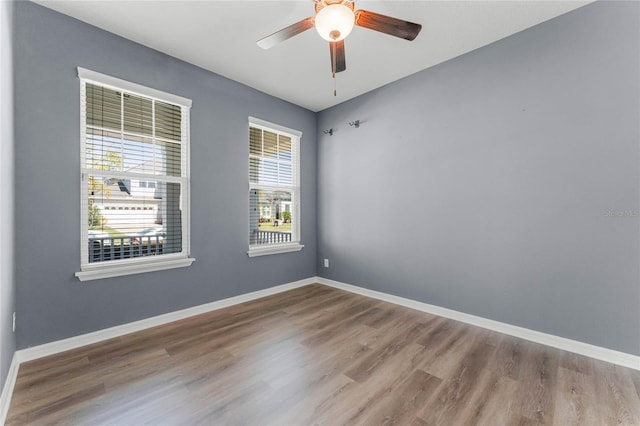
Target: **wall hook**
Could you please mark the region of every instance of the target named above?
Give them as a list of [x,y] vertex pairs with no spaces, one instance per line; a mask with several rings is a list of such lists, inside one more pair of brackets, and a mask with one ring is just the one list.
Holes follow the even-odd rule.
[[323,130],[323,133],[332,136],[334,131],[333,128],[331,128],[327,130]]
[[352,121],[348,123],[351,126],[357,128],[359,128],[360,124],[360,120],[355,120],[357,121]]

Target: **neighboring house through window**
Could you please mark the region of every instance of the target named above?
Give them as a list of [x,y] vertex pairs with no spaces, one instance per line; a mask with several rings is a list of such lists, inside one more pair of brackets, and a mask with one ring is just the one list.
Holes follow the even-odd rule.
[[300,250],[304,247],[300,243],[300,213],[299,152],[301,132],[249,117],[249,257]]
[[92,279],[187,266],[194,260],[189,258],[189,118],[190,100],[101,74],[78,68],[81,87],[81,172],[82,180],[81,271],[75,274],[81,280]]
[[141,180],[138,182],[138,186],[142,188],[154,188],[156,187],[156,183],[153,181],[149,181]]

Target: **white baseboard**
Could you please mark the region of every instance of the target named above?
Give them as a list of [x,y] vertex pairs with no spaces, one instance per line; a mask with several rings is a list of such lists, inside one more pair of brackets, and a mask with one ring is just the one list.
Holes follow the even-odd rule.
[[19,368],[20,361],[19,356],[16,351],[13,357],[10,365],[5,383],[3,387],[2,392],[0,398],[0,425],[4,425],[9,408],[15,385]]
[[240,295],[177,311],[93,332],[20,350],[16,352],[19,356],[20,362],[24,362],[84,346],[127,334],[201,314],[264,297],[318,282],[315,277],[309,278],[253,292]]
[[320,277],[317,277],[316,282],[336,288],[428,313],[477,326],[530,341],[604,361],[640,371],[640,356],[630,354],[613,350],[521,327],[464,313],[457,311],[409,299],[348,284]]

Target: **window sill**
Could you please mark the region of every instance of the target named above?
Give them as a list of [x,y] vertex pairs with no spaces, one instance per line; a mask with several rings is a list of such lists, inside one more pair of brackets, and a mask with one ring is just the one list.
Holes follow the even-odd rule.
[[147,262],[128,265],[107,266],[97,267],[74,273],[80,281],[87,281],[106,278],[122,276],[148,272],[164,270],[190,266],[195,260],[194,258],[182,258],[180,259],[165,260],[154,262]]
[[305,246],[298,243],[290,243],[288,244],[277,244],[266,246],[251,247],[247,253],[249,257],[254,257],[267,255],[284,253],[291,252],[300,251]]

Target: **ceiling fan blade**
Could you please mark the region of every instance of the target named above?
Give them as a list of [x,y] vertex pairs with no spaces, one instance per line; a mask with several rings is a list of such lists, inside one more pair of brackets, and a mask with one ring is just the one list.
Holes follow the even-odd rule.
[[345,50],[344,45],[344,40],[336,42],[330,42],[330,49],[332,70],[332,74],[338,73],[346,70]]
[[364,10],[355,10],[355,24],[359,26],[411,41],[415,39],[421,30],[422,26],[418,24]]
[[314,26],[315,18],[313,17],[309,17],[300,21],[278,31],[257,41],[258,46],[264,49],[268,49],[307,30]]

